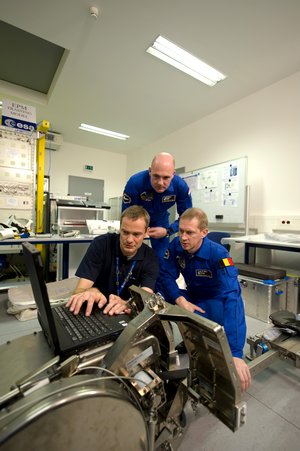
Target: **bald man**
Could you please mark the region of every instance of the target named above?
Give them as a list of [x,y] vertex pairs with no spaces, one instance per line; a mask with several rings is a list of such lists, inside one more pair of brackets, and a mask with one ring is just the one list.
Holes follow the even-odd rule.
[[129,178],[124,190],[122,205],[122,211],[133,205],[142,205],[150,215],[150,228],[147,230],[151,240],[151,245],[160,259],[162,259],[169,243],[169,236],[178,231],[178,219],[170,225],[169,220],[169,210],[175,203],[177,207],[177,212],[179,216],[188,208],[192,207],[192,201],[189,188],[185,181],[175,174],[175,162],[173,156],[168,153],[159,153],[153,159],[150,168],[135,174]]

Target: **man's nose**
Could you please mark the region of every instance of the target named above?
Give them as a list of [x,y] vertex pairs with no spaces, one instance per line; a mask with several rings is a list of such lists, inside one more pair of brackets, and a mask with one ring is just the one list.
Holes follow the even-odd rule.
[[156,179],[158,182],[164,183],[165,181],[164,176],[157,176]]

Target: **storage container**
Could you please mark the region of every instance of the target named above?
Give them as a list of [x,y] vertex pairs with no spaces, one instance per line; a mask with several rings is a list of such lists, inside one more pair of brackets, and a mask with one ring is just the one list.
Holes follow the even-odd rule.
[[287,283],[286,272],[283,270],[277,270],[269,268],[251,265],[237,264],[239,272],[238,278],[242,289],[242,295],[244,302],[246,315],[250,316],[265,322],[270,323],[269,315],[275,311],[284,310],[287,308]]
[[300,313],[300,277],[296,275],[288,274],[287,285],[287,304],[286,308],[287,310],[296,314]]

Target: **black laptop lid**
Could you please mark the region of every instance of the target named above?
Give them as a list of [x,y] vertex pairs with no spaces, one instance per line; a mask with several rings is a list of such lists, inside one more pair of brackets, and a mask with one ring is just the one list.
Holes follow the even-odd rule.
[[46,284],[44,280],[43,269],[43,265],[40,252],[35,246],[28,242],[22,243],[24,256],[27,268],[29,272],[30,280],[35,301],[37,305],[40,320],[42,328],[49,342],[51,348],[58,352],[59,349],[59,342],[53,315],[48,295]]
[[[65,327],[61,319],[58,315],[55,306],[52,310],[50,303],[46,284],[44,280],[43,267],[40,252],[35,246],[30,243],[26,242],[22,244],[26,264],[29,274],[33,293],[38,309],[38,318],[44,333],[52,350],[57,354],[66,356],[79,351],[88,347],[92,347],[101,345],[108,341],[116,339],[118,335],[122,332],[131,319],[129,315],[124,314],[118,315],[103,315],[108,327],[96,334],[88,336],[77,342],[73,342],[70,335],[66,332]],[[99,310],[96,308],[98,316],[100,314]],[[82,322],[86,316],[83,315]]]

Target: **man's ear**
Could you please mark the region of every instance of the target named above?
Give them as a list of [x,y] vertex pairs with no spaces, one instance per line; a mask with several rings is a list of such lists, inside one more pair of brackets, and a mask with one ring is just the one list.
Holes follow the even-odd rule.
[[207,236],[208,232],[208,228],[206,228],[201,231],[202,235],[203,238]]

